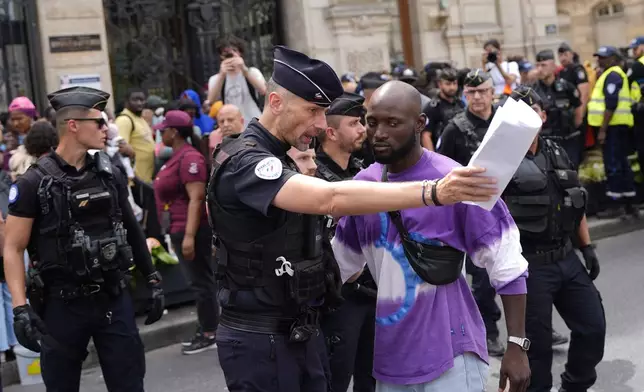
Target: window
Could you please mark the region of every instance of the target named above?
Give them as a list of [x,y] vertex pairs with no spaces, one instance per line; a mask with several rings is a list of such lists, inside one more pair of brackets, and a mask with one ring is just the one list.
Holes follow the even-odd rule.
[[596,18],[604,18],[614,16],[622,16],[624,13],[624,7],[623,3],[619,2],[605,2],[596,7],[595,12]]

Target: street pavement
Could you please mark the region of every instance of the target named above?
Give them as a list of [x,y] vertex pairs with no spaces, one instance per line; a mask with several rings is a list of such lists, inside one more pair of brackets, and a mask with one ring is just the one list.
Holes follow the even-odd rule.
[[[598,392],[644,392],[644,354],[640,353],[644,348],[644,314],[641,310],[641,299],[644,294],[644,289],[641,280],[644,275],[644,231],[636,231],[622,236],[609,238],[598,242],[597,252],[602,264],[601,274],[596,282],[602,294],[606,311],[608,330],[604,360],[598,367],[598,381],[591,391]],[[146,390],[158,392],[185,392],[226,391],[223,374],[219,366],[216,349],[192,356],[184,356],[180,354],[180,346],[175,345],[147,353],[147,367]],[[86,392],[106,391],[99,368],[87,369],[83,374],[81,391]],[[553,371],[555,384],[559,384],[559,375],[562,371],[566,358],[566,346],[556,349]],[[492,358],[488,391],[497,391],[500,361]],[[5,387],[6,392],[37,392],[44,391],[43,385],[27,387],[17,386]],[[569,332],[557,314],[554,322],[555,328],[562,333]]]

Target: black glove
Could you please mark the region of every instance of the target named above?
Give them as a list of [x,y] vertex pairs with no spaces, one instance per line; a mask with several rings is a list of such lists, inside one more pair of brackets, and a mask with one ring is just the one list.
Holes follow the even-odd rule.
[[585,265],[588,270],[589,275],[591,280],[595,280],[598,276],[600,272],[600,267],[598,259],[594,249],[594,247],[591,243],[591,245],[587,245],[580,248],[582,254],[585,261]]
[[13,308],[14,318],[14,332],[19,343],[24,347],[34,352],[40,353],[41,349],[41,346],[39,342],[42,338],[43,335],[47,334],[45,325],[42,320],[28,304]]
[[158,272],[154,272],[147,277],[147,284],[151,291],[151,296],[149,300],[148,315],[145,321],[145,325],[149,325],[155,323],[162,318],[165,307],[164,293],[161,284],[161,276]]

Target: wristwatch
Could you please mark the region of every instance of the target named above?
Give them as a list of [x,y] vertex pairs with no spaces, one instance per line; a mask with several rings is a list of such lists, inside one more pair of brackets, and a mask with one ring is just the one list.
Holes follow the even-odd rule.
[[528,351],[530,347],[531,343],[530,339],[511,336],[507,338],[509,343],[513,343],[521,347],[523,351]]

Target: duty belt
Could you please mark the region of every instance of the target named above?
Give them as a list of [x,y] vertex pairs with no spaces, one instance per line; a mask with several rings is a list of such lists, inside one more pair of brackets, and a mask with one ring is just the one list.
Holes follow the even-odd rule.
[[289,334],[292,326],[297,319],[293,317],[282,317],[258,315],[236,312],[224,309],[220,318],[220,324],[230,328],[246,332],[266,334]]
[[530,263],[539,263],[544,264],[553,263],[558,261],[562,259],[569,253],[573,250],[573,244],[568,240],[564,246],[556,249],[542,252],[531,253],[527,253],[527,252],[523,254],[526,260]]
[[[84,297],[90,297],[101,292],[106,292],[107,287],[99,284],[84,284],[77,286],[72,285],[64,286],[56,286],[49,289],[49,293],[51,297],[66,300],[71,300]],[[124,279],[121,279],[118,286],[121,290],[126,287],[126,283]]]

